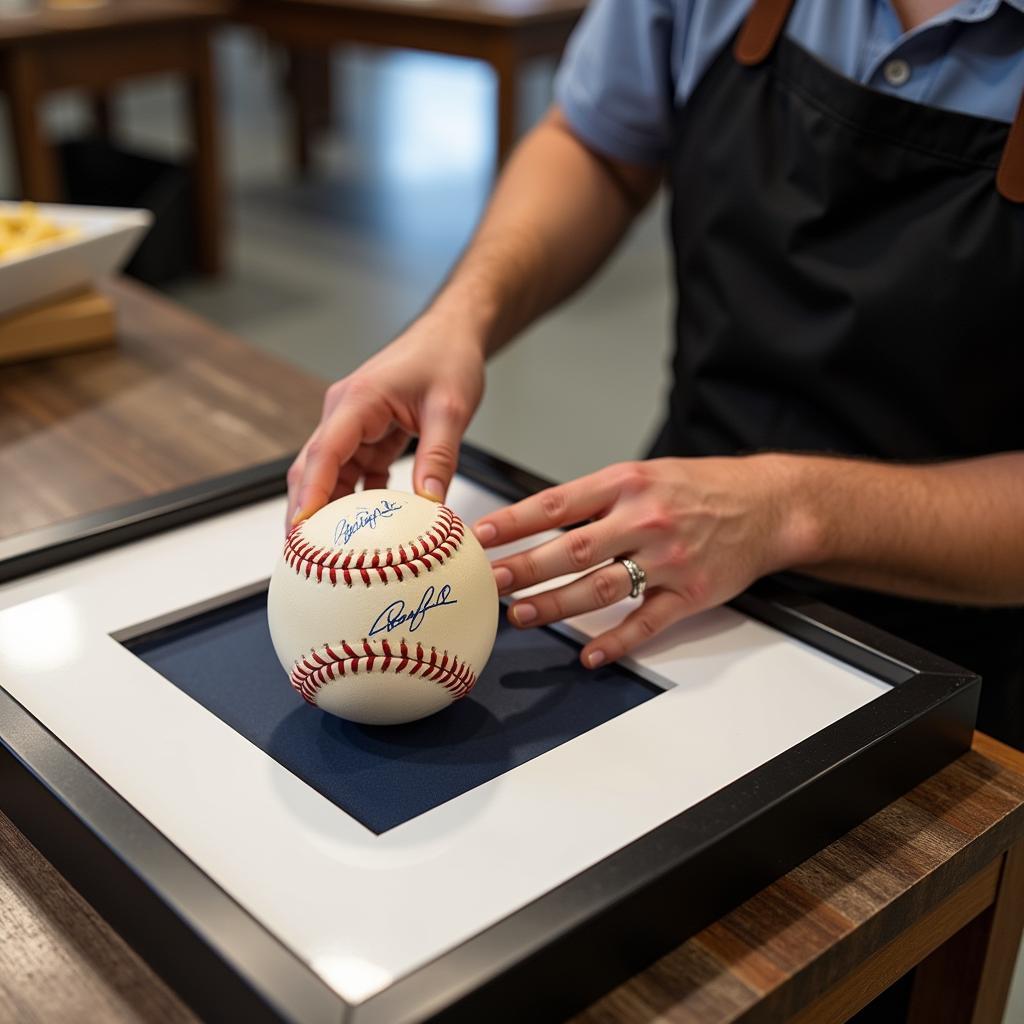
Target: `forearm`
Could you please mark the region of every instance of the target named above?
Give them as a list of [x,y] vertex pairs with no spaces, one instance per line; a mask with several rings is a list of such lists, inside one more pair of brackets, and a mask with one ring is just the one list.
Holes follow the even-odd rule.
[[780,456],[790,492],[791,524],[802,564],[790,566],[822,579],[924,599],[981,605],[1024,604],[1024,453],[1011,453],[942,464],[908,466],[808,456]]
[[556,107],[517,148],[502,175],[475,236],[448,281],[428,309],[427,315],[457,326],[479,341],[488,355],[583,284],[609,255],[636,215],[656,189],[661,174],[657,169],[626,167],[599,157],[574,137]]

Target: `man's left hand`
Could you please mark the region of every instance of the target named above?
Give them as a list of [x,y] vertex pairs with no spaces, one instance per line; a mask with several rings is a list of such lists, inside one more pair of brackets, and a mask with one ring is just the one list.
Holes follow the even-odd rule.
[[473,530],[485,548],[501,545],[549,530],[580,524],[554,539],[495,562],[493,569],[500,594],[508,594],[570,574],[583,573],[578,579],[511,604],[509,620],[519,628],[543,625],[614,604],[631,594],[631,574],[615,559],[630,558],[646,573],[647,588],[641,604],[613,629],[593,639],[582,651],[581,662],[591,668],[617,659],[677,621],[731,599],[762,576],[800,563],[808,544],[807,527],[789,504],[788,460],[767,454],[741,457],[688,459],[670,458],[620,464],[539,493],[481,519]]

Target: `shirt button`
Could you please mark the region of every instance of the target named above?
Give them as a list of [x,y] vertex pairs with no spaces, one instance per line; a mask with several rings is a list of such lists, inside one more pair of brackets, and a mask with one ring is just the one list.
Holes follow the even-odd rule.
[[886,62],[883,68],[883,75],[886,81],[890,86],[899,87],[907,83],[911,76],[911,68],[909,64],[905,59],[895,58]]

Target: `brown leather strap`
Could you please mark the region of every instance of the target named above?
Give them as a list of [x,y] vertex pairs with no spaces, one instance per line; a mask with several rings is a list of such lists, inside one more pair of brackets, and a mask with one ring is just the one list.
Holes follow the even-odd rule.
[[[739,63],[750,67],[763,62],[772,52],[784,28],[794,0],[755,0],[736,40],[734,55]],[[1003,152],[996,179],[997,188],[1001,195],[1013,202],[1024,203],[1024,94],[1021,101]]]
[[1003,152],[996,179],[998,191],[1004,198],[1017,203],[1024,203],[1024,94],[1022,96],[1015,120],[1011,127]]
[[794,0],[755,0],[752,8],[748,14],[735,45],[734,54],[738,62],[747,66],[753,66],[762,62],[770,55],[783,29]]

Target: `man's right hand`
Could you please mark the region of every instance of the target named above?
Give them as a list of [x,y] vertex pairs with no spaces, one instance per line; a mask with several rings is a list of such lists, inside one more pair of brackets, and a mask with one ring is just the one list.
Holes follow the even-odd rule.
[[436,501],[443,500],[455,471],[462,436],[482,397],[484,384],[484,356],[480,345],[429,312],[353,373],[328,387],[319,424],[287,473],[289,501],[286,528],[308,517],[332,500],[353,492],[361,479],[367,489],[387,486],[389,467],[414,435],[419,436],[413,476],[415,492]]
[[328,390],[320,423],[289,472],[289,522],[310,516],[329,501],[352,492],[361,478],[367,488],[385,486],[389,466],[413,434],[420,437],[414,471],[414,489],[421,495],[442,501],[453,475],[462,436],[483,395],[484,352],[492,353],[582,284],[595,271],[657,189],[663,172],[659,166],[633,165],[597,154],[580,140],[555,106],[510,157],[487,211],[468,250],[427,313],[391,345]]

